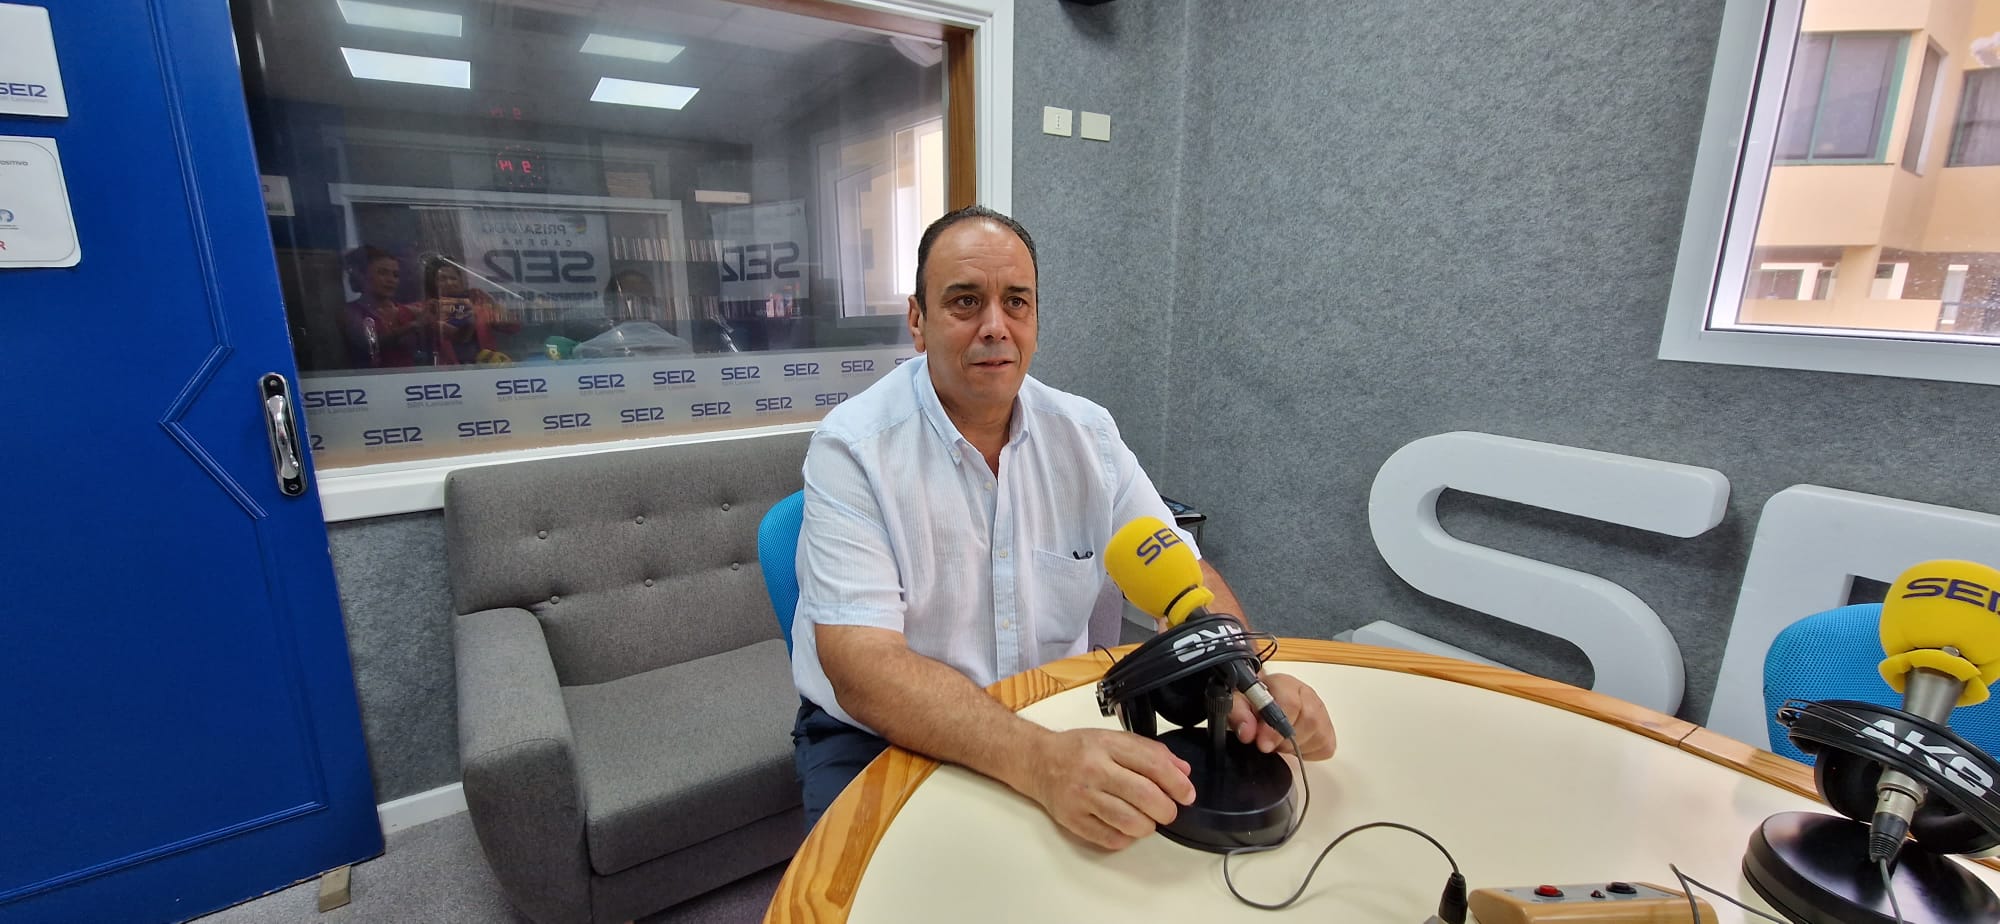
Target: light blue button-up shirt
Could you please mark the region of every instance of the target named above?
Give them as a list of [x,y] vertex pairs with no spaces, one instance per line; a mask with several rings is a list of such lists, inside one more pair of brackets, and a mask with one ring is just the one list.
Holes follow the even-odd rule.
[[804,464],[804,519],[797,555],[800,595],[794,623],[793,674],[800,693],[843,722],[867,728],[842,709],[820,663],[814,638],[816,625],[868,626],[901,632],[912,651],[950,665],[980,685],[1087,650],[1093,624],[1108,645],[1114,641],[1123,604],[1099,557],[1117,527],[1145,515],[1171,523],[1173,518],[1103,407],[1027,377],[1017,397],[997,478],[947,416],[931,383],[926,358],[919,355],[829,413],[815,433]]

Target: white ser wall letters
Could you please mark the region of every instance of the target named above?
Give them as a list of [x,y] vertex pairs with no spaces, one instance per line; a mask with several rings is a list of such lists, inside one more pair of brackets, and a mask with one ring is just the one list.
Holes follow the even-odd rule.
[[1774,638],[1787,626],[1808,615],[1847,604],[1856,575],[1887,583],[1912,565],[1935,559],[1967,559],[1990,563],[2000,562],[2000,516],[1810,485],[1797,485],[1776,493],[1765,503],[1759,521],[1706,724],[1713,731],[1768,750],[1771,744],[1763,691],[1764,663]]
[[1444,532],[1437,519],[1436,501],[1446,487],[1683,538],[1698,536],[1722,521],[1730,492],[1727,477],[1711,469],[1474,432],[1454,432],[1419,439],[1399,449],[1381,467],[1371,489],[1368,520],[1378,550],[1391,569],[1419,591],[1576,643],[1592,663],[1597,691],[1672,715],[1680,705],[1686,680],[1679,647],[1654,610],[1627,589],[1603,578],[1459,540]]

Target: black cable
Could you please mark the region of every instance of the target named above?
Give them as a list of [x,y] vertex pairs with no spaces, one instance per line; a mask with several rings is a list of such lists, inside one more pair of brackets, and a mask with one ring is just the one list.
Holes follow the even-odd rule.
[[[1286,845],[1298,831],[1310,802],[1309,776],[1305,773],[1304,762],[1300,757],[1299,766],[1302,795],[1301,806],[1285,836],[1275,844],[1235,848],[1224,853],[1223,871],[1226,885],[1235,898],[1247,905],[1264,910],[1281,910],[1291,905],[1302,896],[1320,866],[1335,847],[1354,834],[1374,828],[1393,828],[1417,834],[1441,852],[1452,868],[1452,875],[1447,884],[1446,899],[1441,906],[1455,902],[1458,910],[1454,924],[1463,924],[1465,902],[1463,877],[1456,861],[1445,847],[1431,835],[1412,826],[1387,821],[1371,822],[1353,827],[1334,838],[1319,854],[1298,887],[1282,901],[1271,903],[1256,901],[1244,895],[1234,884],[1229,862],[1235,856],[1266,852]],[[1287,741],[1296,757],[1300,752],[1295,740],[1288,736]]]
[[1677,866],[1669,863],[1669,868],[1679,881],[1690,908],[1693,921],[1698,922],[1702,920],[1695,899],[1693,889],[1697,887],[1759,917],[1782,924],[1791,924],[1786,920],[1758,910],[1719,890],[1693,879],[1680,871]]

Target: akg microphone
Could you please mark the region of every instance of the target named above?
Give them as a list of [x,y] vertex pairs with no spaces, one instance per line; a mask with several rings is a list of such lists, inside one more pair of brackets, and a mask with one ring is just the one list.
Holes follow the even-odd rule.
[[[1143,517],[1127,523],[1113,535],[1103,555],[1104,567],[1132,605],[1174,628],[1191,618],[1211,615],[1206,607],[1214,601],[1214,594],[1203,586],[1200,566],[1192,550],[1171,527],[1157,518]],[[1252,666],[1239,660],[1228,665],[1234,687],[1243,693],[1265,723],[1287,738],[1294,737],[1294,728]]]
[[[1990,685],[2000,677],[2000,570],[1967,561],[1943,560],[1914,565],[1895,580],[1882,607],[1880,634],[1886,658],[1879,667],[1884,681],[1905,696],[1903,710],[1942,726],[1954,707],[1975,705],[1988,699]],[[1901,771],[1886,768],[1881,775],[1868,846],[1871,863],[1894,857],[1909,832],[1911,820],[1928,796],[1925,786]]]

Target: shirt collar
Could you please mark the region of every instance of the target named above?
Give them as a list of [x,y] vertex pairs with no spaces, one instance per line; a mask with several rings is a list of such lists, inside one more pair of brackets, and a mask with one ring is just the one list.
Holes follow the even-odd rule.
[[[960,445],[971,446],[944,410],[929,374],[927,356],[921,354],[904,365],[915,367],[912,371],[917,402],[932,431],[944,445],[956,465],[961,460],[961,453],[955,449]],[[1027,441],[1033,434],[1032,418],[1027,405],[1017,393],[1010,420],[1008,446]],[[1023,391],[1028,388],[1031,380],[1024,376]]]

